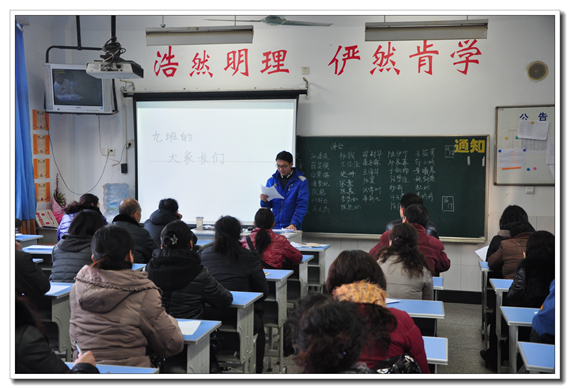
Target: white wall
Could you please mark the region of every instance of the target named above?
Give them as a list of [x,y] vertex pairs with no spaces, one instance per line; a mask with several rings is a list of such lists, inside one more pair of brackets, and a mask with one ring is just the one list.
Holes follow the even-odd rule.
[[[155,76],[153,69],[158,52],[165,54],[166,47],[146,47],[144,31],[145,27],[159,27],[162,16],[120,16],[116,18],[117,38],[125,49],[124,59],[133,60],[144,68],[145,78],[134,82],[137,91],[174,91],[189,90],[300,88],[305,87],[301,67],[310,67],[310,75],[303,76],[309,81],[309,99],[300,98],[297,132],[301,135],[470,135],[491,134],[491,156],[495,130],[495,106],[555,104],[555,17],[551,15],[477,15],[470,18],[489,18],[488,38],[476,44],[482,53],[477,64],[471,64],[467,76],[452,67],[450,54],[458,49],[458,41],[429,41],[440,54],[434,57],[433,76],[418,72],[416,60],[408,58],[422,42],[394,42],[397,52],[396,61],[401,74],[387,73],[370,75],[378,42],[364,42],[364,22],[384,21],[384,16],[297,16],[290,19],[332,22],[332,27],[271,27],[255,22],[254,45],[172,46],[180,66],[174,78]],[[128,150],[121,161],[128,162],[129,174],[120,174],[120,166],[111,161],[105,166],[105,157],[100,155],[99,147],[116,148],[118,161],[126,139],[134,138],[130,110],[130,99],[123,100],[118,89],[120,114],[102,117],[90,116],[50,115],[51,135],[59,168],[70,190],[59,185],[70,201],[92,188],[101,179],[92,192],[103,199],[103,183],[124,182],[130,185],[130,195],[134,197],[134,152]],[[22,16],[16,19],[30,22],[24,32],[31,109],[41,109],[43,105],[43,66],[47,47],[51,45],[77,45],[75,16]],[[491,158],[489,182],[488,240],[497,232],[500,214],[508,204],[518,204],[527,210],[535,227],[555,232],[555,187],[536,187],[535,195],[526,195],[524,186],[493,186],[494,158]],[[447,243],[445,248],[452,262],[451,270],[443,274],[445,289],[475,291],[479,289],[479,265],[474,250],[484,245]],[[101,47],[110,36],[111,16],[81,16],[82,47]],[[290,73],[269,75],[260,72],[263,51],[288,50],[286,61]],[[249,48],[249,77],[224,71],[227,51]],[[333,66],[328,66],[339,46],[358,45],[360,61],[347,61],[343,75],[335,76]],[[99,58],[100,52],[51,50],[50,62],[84,63]],[[369,251],[376,241],[334,239],[326,242],[332,245],[327,256],[329,264],[341,250],[357,248]],[[204,21],[205,17],[165,16],[167,27],[225,25],[234,23]],[[213,77],[188,77],[194,55],[207,50]],[[541,82],[530,81],[525,72],[527,65],[537,60],[547,63],[549,75]],[[416,20],[411,16],[398,18],[387,16],[387,20]],[[55,184],[55,166],[52,170],[52,189]],[[117,88],[126,85],[117,81]]]

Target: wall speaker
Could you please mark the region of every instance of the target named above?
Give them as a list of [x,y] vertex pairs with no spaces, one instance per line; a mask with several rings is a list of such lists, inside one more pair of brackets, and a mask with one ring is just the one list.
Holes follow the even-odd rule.
[[547,76],[548,72],[548,67],[543,62],[539,61],[535,61],[528,65],[527,70],[526,68],[527,75],[530,79],[534,81],[538,81],[542,80]]

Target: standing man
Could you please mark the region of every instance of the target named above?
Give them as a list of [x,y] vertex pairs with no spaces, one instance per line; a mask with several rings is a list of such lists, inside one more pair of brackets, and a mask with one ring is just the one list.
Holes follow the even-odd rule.
[[135,247],[133,253],[134,259],[134,263],[141,263],[148,264],[154,250],[159,248],[160,246],[154,241],[149,232],[140,225],[141,215],[142,211],[140,205],[137,200],[128,198],[121,201],[119,205],[119,214],[113,220],[113,224],[125,228],[133,238],[135,242]]
[[282,151],[276,157],[276,161],[277,171],[267,180],[266,187],[275,187],[278,193],[285,198],[281,199],[273,199],[267,202],[268,196],[264,194],[260,195],[262,207],[271,208],[275,216],[275,228],[280,229],[285,229],[298,230],[302,229],[302,222],[308,209],[309,195],[308,181],[302,172],[293,167],[293,158],[292,154],[286,151]]

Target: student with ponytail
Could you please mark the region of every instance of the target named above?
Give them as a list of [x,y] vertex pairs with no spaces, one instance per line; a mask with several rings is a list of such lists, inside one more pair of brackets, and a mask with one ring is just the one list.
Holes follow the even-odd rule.
[[78,273],[70,294],[70,335],[74,359],[78,356],[76,344],[83,350],[92,351],[97,364],[148,367],[152,366],[149,355],[156,353],[161,359],[180,353],[184,346],[183,337],[176,320],[167,314],[161,303],[159,288],[147,276],[147,272],[132,271],[134,241],[128,231],[121,227],[113,225],[108,225],[96,231],[91,242],[93,264],[84,266]]
[[[268,208],[260,208],[256,213],[254,221],[256,227],[248,237],[242,238],[241,242],[243,247],[250,249],[255,248],[259,253],[263,262],[262,265],[264,268],[275,269],[289,268],[293,265],[298,265],[302,260],[302,253],[292,245],[284,235],[277,234],[272,230],[275,225],[275,219],[272,211]],[[251,246],[248,241],[251,241]]]
[[385,274],[387,285],[386,290],[390,298],[397,298],[423,300],[433,300],[433,280],[431,270],[423,254],[417,249],[418,239],[418,234],[415,228],[409,223],[403,223],[395,226],[390,233],[390,245],[382,249],[375,254],[375,258]]

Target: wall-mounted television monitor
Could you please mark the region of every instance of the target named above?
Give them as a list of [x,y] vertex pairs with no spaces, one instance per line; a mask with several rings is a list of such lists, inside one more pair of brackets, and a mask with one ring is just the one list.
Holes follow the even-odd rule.
[[62,64],[44,63],[45,83],[45,104],[46,112],[55,113],[100,114],[112,114],[116,113],[113,96],[113,87],[111,79],[98,79],[86,73],[86,65],[70,64]]

